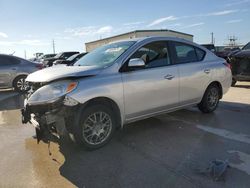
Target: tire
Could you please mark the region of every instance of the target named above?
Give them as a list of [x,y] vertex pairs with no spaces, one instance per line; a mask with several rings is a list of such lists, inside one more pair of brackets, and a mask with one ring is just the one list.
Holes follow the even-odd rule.
[[236,81],[233,77],[232,80],[231,86],[234,87],[236,85],[237,79]]
[[24,92],[28,90],[29,88],[28,84],[25,80],[27,76],[23,75],[21,76],[19,76],[14,79],[13,84],[14,90],[18,92]]
[[217,107],[219,102],[220,96],[220,91],[218,86],[214,84],[208,87],[205,92],[201,102],[198,105],[199,110],[204,113],[210,113],[216,110]]
[[[71,139],[78,144],[90,150],[97,149],[103,146],[109,142],[113,135],[115,131],[116,127],[116,120],[115,113],[108,107],[104,105],[94,104],[90,106],[83,109],[76,118],[72,129],[72,134],[70,134]],[[105,119],[105,123],[106,129],[104,129],[104,123],[103,125]],[[100,119],[104,119],[101,123]],[[97,123],[94,122],[97,121]]]

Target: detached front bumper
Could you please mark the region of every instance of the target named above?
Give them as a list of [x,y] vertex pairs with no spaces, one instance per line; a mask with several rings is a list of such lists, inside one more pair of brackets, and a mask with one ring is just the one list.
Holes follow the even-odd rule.
[[66,133],[67,129],[67,127],[66,122],[70,120],[73,116],[73,112],[78,109],[78,103],[74,101],[74,104],[68,97],[64,97],[57,100],[52,103],[41,104],[37,105],[32,105],[26,104],[26,101],[23,109],[21,109],[22,117],[22,123],[25,124],[30,123],[35,127],[36,131],[37,142],[38,141],[42,140],[46,141],[51,140],[57,137],[58,138]]

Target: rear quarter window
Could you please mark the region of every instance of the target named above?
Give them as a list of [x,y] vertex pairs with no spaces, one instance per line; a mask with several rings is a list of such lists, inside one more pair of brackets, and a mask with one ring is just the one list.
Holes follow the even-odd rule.
[[174,44],[174,48],[176,53],[177,61],[177,63],[185,63],[194,62],[198,61],[197,55],[196,54],[195,47],[192,46],[187,44],[176,42]]
[[198,48],[194,49],[196,50],[197,59],[198,61],[202,61],[204,58],[206,54],[206,52],[205,51]]
[[204,59],[206,52],[203,50],[195,46],[192,46],[192,45],[179,42],[173,42],[173,47],[176,54],[176,60],[178,64],[181,63],[189,63],[202,61]]

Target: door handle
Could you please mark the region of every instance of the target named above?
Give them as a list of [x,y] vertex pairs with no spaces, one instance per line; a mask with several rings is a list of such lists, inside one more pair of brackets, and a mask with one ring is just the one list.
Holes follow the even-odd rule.
[[17,68],[12,68],[12,70],[17,70]]
[[175,76],[169,74],[164,77],[164,78],[168,80],[172,80]]
[[210,69],[206,69],[205,68],[204,73],[209,74],[210,73]]

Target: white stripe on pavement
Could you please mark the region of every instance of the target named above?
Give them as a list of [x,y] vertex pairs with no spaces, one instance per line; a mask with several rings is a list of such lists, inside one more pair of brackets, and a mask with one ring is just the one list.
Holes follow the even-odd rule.
[[229,139],[245,143],[250,144],[250,135],[246,135],[241,133],[236,133],[223,129],[215,128],[201,125],[197,125],[196,127],[202,130],[219,136]]
[[234,163],[230,163],[230,167],[231,166],[239,170],[243,171],[249,175],[250,175],[250,155],[242,152],[241,151],[237,151],[232,150],[228,151],[228,153],[233,154],[233,153],[237,153],[238,156],[240,161],[242,161],[238,164]]

